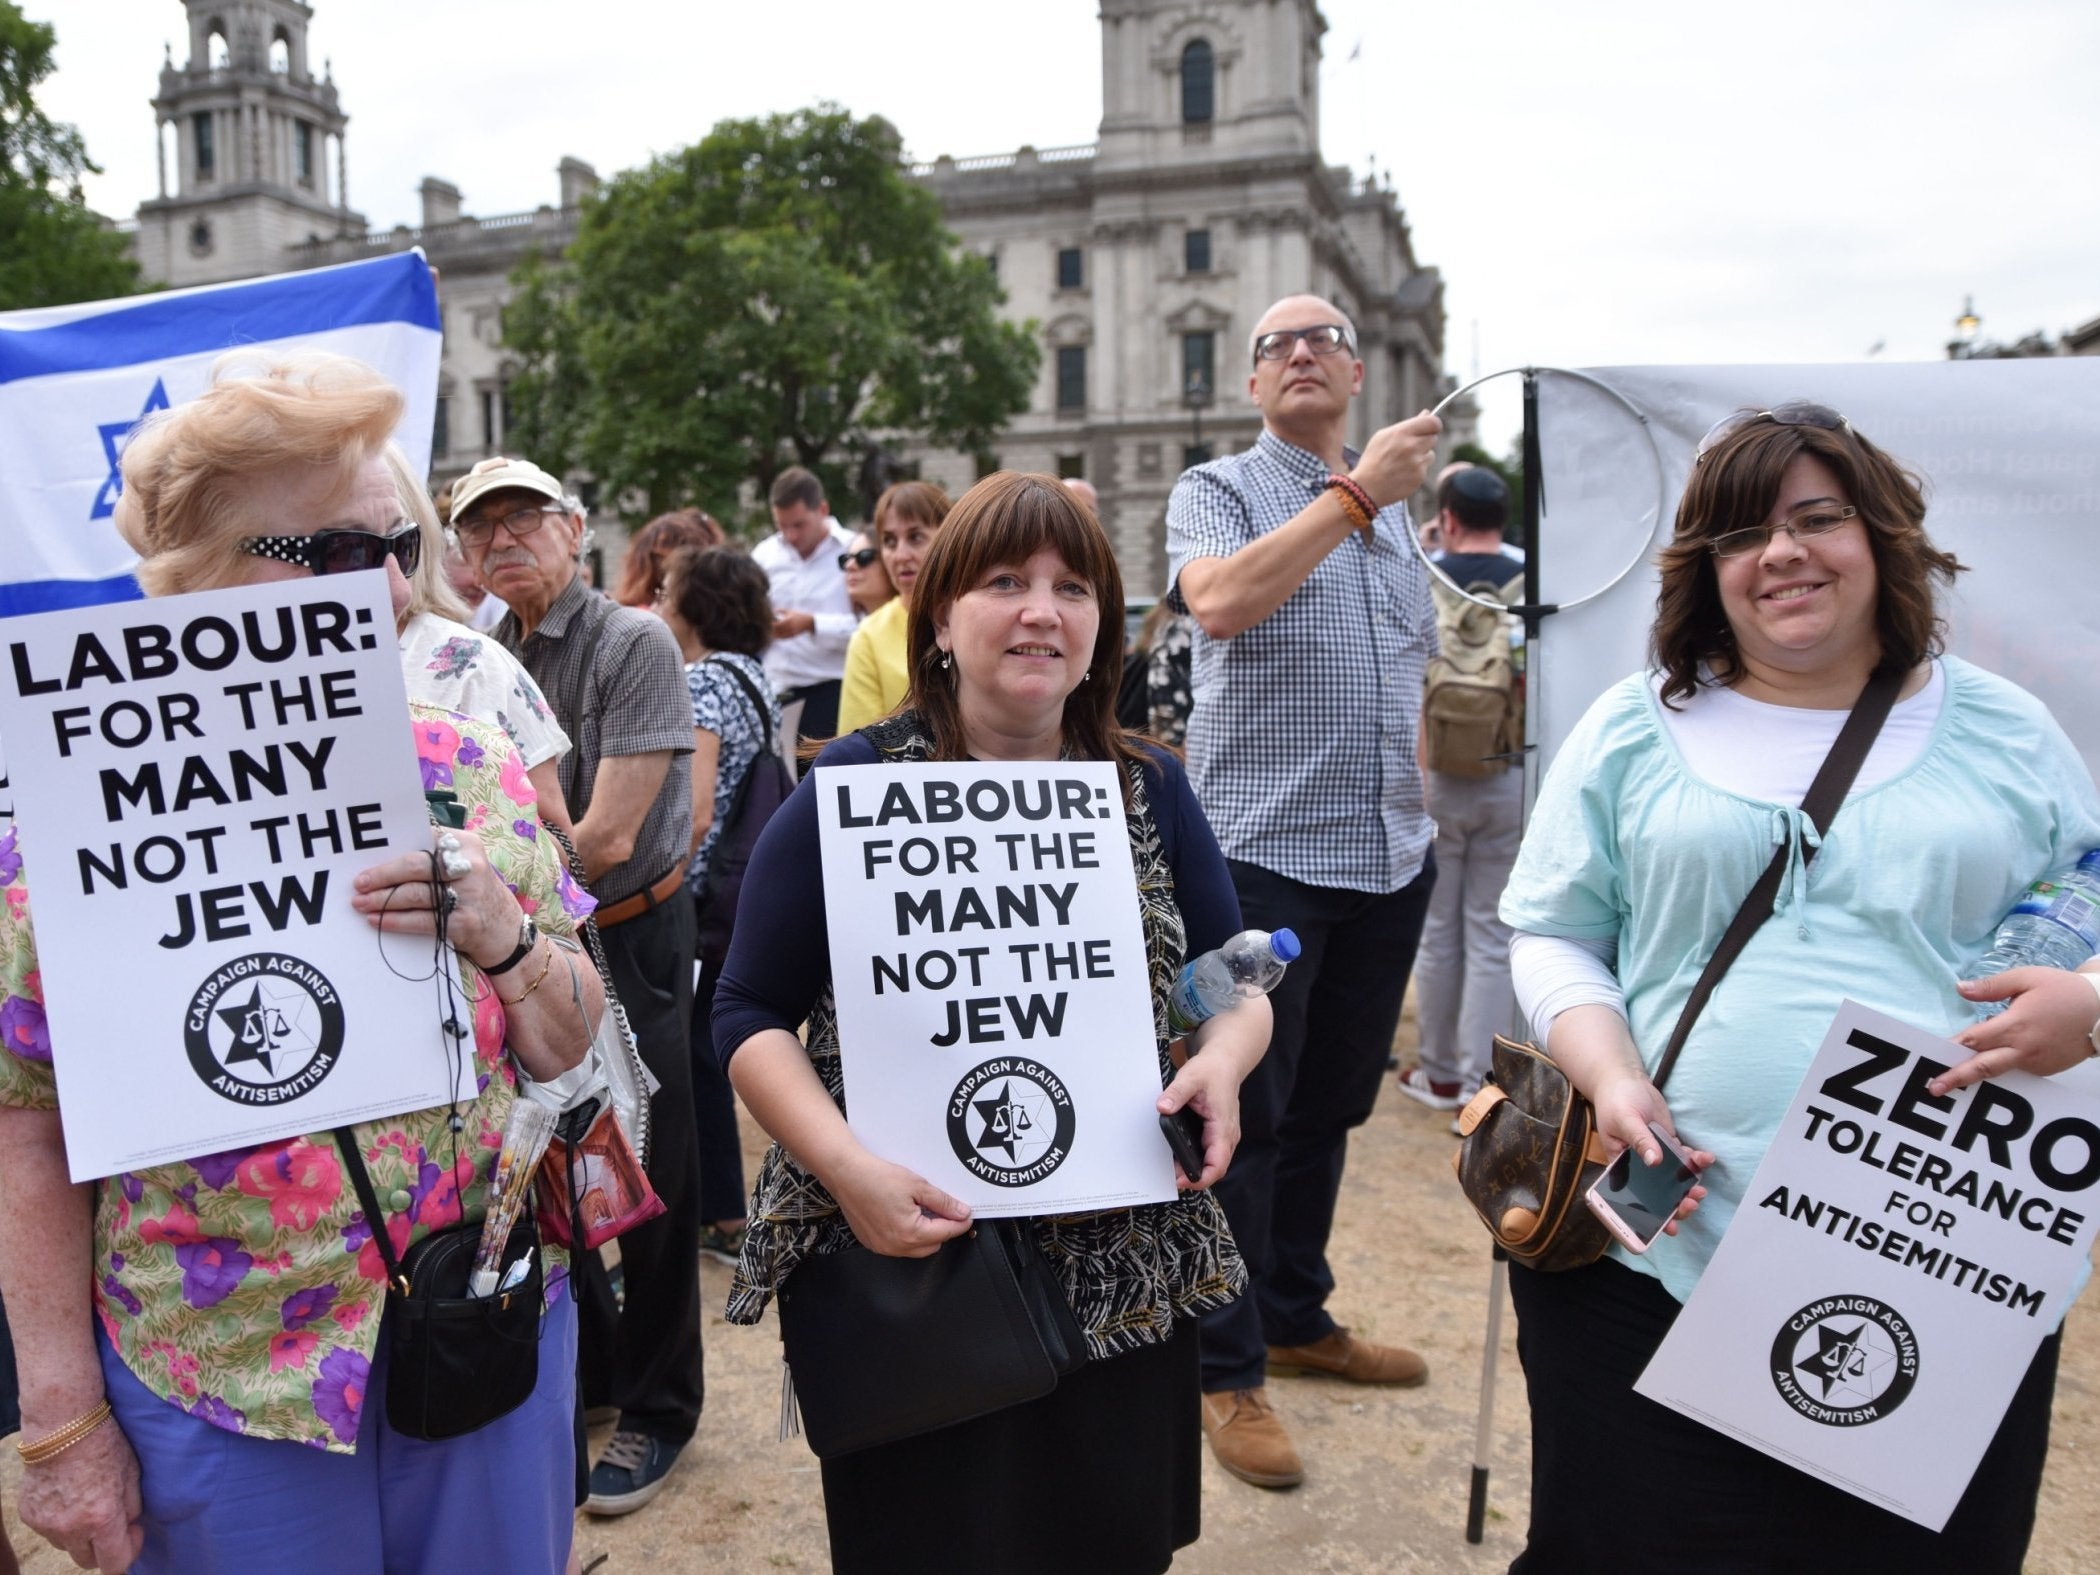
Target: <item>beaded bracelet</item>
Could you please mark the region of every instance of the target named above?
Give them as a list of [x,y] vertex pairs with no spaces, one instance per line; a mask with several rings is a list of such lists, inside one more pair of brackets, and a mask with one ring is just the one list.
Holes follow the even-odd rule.
[[520,1004],[535,991],[549,974],[554,958],[556,949],[551,943],[547,949],[546,958],[542,968],[525,990],[516,999],[506,999],[496,992],[498,1000],[507,1007],[514,1007]]
[[112,1415],[111,1404],[106,1399],[93,1409],[42,1438],[32,1442],[17,1441],[18,1454],[25,1465],[38,1465],[55,1458],[92,1433]]
[[1330,476],[1325,488],[1335,493],[1346,516],[1354,528],[1361,530],[1369,529],[1377,512],[1365,490],[1350,477],[1338,474]]

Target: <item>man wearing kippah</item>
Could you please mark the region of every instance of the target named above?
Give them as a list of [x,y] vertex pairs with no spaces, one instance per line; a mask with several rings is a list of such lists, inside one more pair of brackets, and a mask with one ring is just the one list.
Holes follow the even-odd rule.
[[[1512,1013],[1509,955],[1511,932],[1498,915],[1500,897],[1514,864],[1523,829],[1522,774],[1514,760],[1486,760],[1457,772],[1438,769],[1434,749],[1428,756],[1429,797],[1436,824],[1435,852],[1438,874],[1418,957],[1417,1015],[1420,1047],[1418,1064],[1400,1073],[1400,1091],[1435,1110],[1456,1110],[1486,1077],[1494,1034],[1508,1030]],[[1463,463],[1448,468],[1438,483],[1438,518],[1443,549],[1434,561],[1458,590],[1511,601],[1507,588],[1523,574],[1523,560],[1503,544],[1511,494],[1494,470]],[[1513,618],[1502,614],[1503,626],[1520,632]],[[1439,586],[1439,601],[1454,594]]]
[[1296,931],[1304,950],[1271,997],[1276,1022],[1269,1052],[1241,1089],[1242,1142],[1217,1192],[1250,1269],[1249,1295],[1202,1320],[1203,1422],[1223,1468],[1258,1487],[1289,1487],[1303,1479],[1303,1464],[1267,1393],[1265,1373],[1402,1385],[1422,1382],[1427,1367],[1414,1352],[1356,1337],[1325,1309],[1335,1282],[1325,1254],[1351,1130],[1369,1117],[1379,1091],[1435,872],[1416,744],[1424,662],[1436,644],[1429,588],[1403,501],[1425,478],[1441,423],[1427,412],[1375,431],[1359,455],[1344,444],[1351,406],[1365,380],[1353,324],[1330,301],[1297,295],[1272,305],[1252,333],[1249,393],[1264,419],[1255,447],[1185,472],[1168,505],[1169,603],[1197,621],[1187,753],[1193,786],[1227,856],[1247,925]]

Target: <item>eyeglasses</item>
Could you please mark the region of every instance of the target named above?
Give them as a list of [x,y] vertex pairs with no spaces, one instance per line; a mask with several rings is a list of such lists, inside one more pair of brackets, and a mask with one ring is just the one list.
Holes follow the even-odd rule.
[[864,548],[839,554],[837,561],[841,572],[853,566],[865,570],[872,566],[881,556],[878,548]]
[[1259,336],[1254,345],[1255,361],[1287,359],[1291,354],[1296,341],[1302,338],[1316,355],[1331,354],[1346,347],[1354,353],[1354,344],[1347,330],[1337,324],[1322,324],[1300,329],[1278,330]]
[[1737,430],[1767,419],[1782,426],[1809,427],[1850,434],[1850,424],[1842,415],[1828,407],[1808,402],[1791,402],[1768,409],[1736,411],[1713,424],[1699,442],[1695,455],[1695,464]]
[[388,535],[357,529],[328,529],[305,535],[264,536],[245,538],[239,545],[243,553],[306,568],[317,577],[379,568],[390,555],[395,558],[405,576],[413,576],[419,564],[422,544],[421,530],[414,522],[406,522]]
[[1764,550],[1776,530],[1784,530],[1796,541],[1829,533],[1858,515],[1856,507],[1817,504],[1800,510],[1775,526],[1761,525],[1725,532],[1709,543],[1709,550],[1717,557],[1725,559]]
[[484,515],[454,522],[453,529],[463,544],[477,547],[489,541],[495,528],[501,525],[514,540],[522,540],[539,530],[545,522],[546,516],[559,511],[551,503],[517,508],[498,515]]

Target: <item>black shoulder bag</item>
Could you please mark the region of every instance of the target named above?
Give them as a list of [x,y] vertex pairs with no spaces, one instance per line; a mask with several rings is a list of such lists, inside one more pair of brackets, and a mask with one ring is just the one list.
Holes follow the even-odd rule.
[[504,1250],[506,1266],[529,1257],[529,1269],[520,1284],[486,1297],[470,1297],[467,1284],[482,1232],[482,1225],[462,1223],[427,1235],[398,1258],[352,1129],[337,1128],[332,1133],[389,1276],[383,1327],[390,1362],[385,1397],[387,1422],[397,1431],[412,1438],[437,1442],[473,1432],[522,1405],[536,1387],[544,1275],[532,1208],[524,1208]]
[[[1491,1077],[1458,1116],[1461,1144],[1454,1159],[1459,1185],[1502,1251],[1534,1270],[1551,1271],[1582,1267],[1600,1258],[1613,1239],[1601,1222],[1577,1201],[1609,1164],[1590,1103],[1539,1046],[1498,1035],[1493,1045]],[[1877,672],[1868,680],[1800,806],[1820,834],[1826,834],[1902,686],[1905,672]],[[1783,844],[1748,894],[1689,994],[1652,1082],[1663,1088],[1705,1004],[1735,958],[1771,914],[1789,856]],[[1817,849],[1803,849],[1804,866]]]

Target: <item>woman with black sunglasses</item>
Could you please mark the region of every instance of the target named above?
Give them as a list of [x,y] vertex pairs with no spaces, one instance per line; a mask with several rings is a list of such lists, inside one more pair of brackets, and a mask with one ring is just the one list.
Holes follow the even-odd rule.
[[[1626,678],[1592,705],[1549,767],[1502,904],[1517,995],[1539,1041],[1593,1107],[1607,1150],[1663,1161],[1650,1123],[1690,1146],[1707,1168],[1694,1200],[1642,1254],[1615,1245],[1599,1262],[1558,1273],[1509,1269],[1531,1411],[1533,1475],[1528,1545],[1512,1572],[2019,1571],[2031,1530],[2047,1444],[2059,1335],[2045,1338],[2003,1419],[1975,1420],[1992,1431],[1977,1474],[1938,1534],[1633,1392],[1633,1385],[1702,1275],[1778,1128],[1841,1000],[1848,997],[1931,1032],[1971,1038],[1978,991],[1957,988],[2028,881],[2100,844],[2100,797],[2076,749],[2032,695],[1945,652],[1940,597],[1964,566],[1929,540],[1919,481],[1826,406],[1784,405],[1731,415],[1701,443],[1661,565],[1649,671]],[[1684,1004],[1737,908],[1774,856],[1775,842],[1793,849],[1778,906],[1720,979],[1661,1091],[1653,1079]],[[1848,792],[1820,835],[1798,806],[1870,678],[1895,695]]]
[[854,533],[838,560],[845,582],[849,599],[857,615],[864,618],[892,600],[898,594],[891,581],[874,537],[869,530],[863,529]]
[[[575,1314],[559,1253],[548,1253],[537,1387],[515,1411],[443,1444],[401,1436],[387,1419],[384,1269],[372,1240],[383,1227],[400,1254],[434,1230],[480,1218],[509,1113],[526,1082],[554,1083],[580,1064],[605,1001],[597,972],[574,946],[575,923],[592,908],[533,829],[534,793],[506,730],[492,717],[411,707],[423,779],[449,784],[467,820],[361,869],[343,900],[379,932],[446,939],[464,967],[479,1090],[470,1102],[360,1123],[353,1130],[386,1219],[367,1219],[326,1131],[138,1169],[94,1188],[70,1182],[25,870],[12,826],[0,846],[0,1281],[20,1358],[23,1520],[86,1568],[148,1572],[297,1566],[342,1575],[426,1566],[432,1547],[470,1566],[555,1574],[566,1566],[573,1529]],[[435,536],[434,515],[389,442],[406,403],[377,373],[340,357],[314,358],[229,377],[141,428],[126,447],[117,528],[141,555],[137,578],[150,597],[379,567],[403,621]],[[110,958],[112,988],[132,958]],[[141,1036],[182,1031],[141,1022]]]

